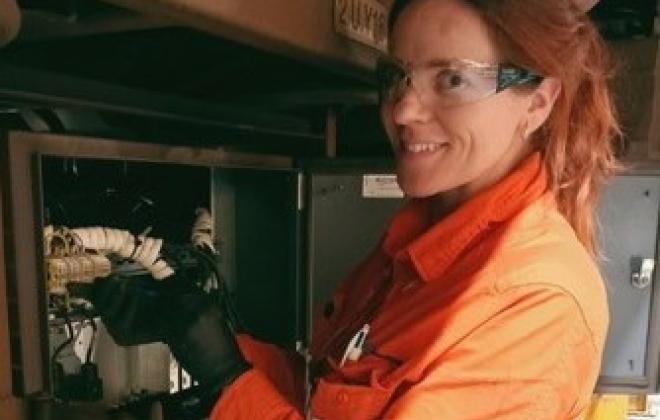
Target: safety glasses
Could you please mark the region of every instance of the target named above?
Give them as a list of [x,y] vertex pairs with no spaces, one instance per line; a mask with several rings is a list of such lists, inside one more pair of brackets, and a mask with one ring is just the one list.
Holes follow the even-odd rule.
[[399,100],[409,89],[413,89],[423,103],[428,106],[436,106],[449,107],[475,102],[493,95],[513,86],[541,83],[543,77],[532,72],[509,64],[498,64],[484,63],[465,59],[432,61],[419,66],[412,66],[390,57],[383,57],[378,61],[376,74],[377,76],[381,103],[384,104]]

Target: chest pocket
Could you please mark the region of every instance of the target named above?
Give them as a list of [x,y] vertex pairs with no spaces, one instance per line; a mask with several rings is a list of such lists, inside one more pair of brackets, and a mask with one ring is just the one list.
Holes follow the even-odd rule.
[[331,383],[322,378],[318,383],[312,399],[312,415],[315,419],[328,420],[338,419],[355,420],[359,420],[376,419],[381,417],[392,395],[392,391],[383,389],[366,386],[352,385],[337,383]]

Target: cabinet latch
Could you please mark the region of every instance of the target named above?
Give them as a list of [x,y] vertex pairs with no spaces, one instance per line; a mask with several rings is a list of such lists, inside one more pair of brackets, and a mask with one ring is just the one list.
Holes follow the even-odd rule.
[[655,260],[651,258],[644,258],[640,256],[633,256],[631,259],[631,282],[633,286],[639,289],[644,289],[651,285],[655,265]]

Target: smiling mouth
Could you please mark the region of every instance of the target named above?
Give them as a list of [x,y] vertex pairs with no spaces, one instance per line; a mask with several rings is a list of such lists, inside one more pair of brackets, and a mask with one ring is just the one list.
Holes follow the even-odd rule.
[[430,143],[416,143],[400,142],[400,150],[405,153],[411,153],[415,154],[422,153],[430,153],[435,152],[449,145],[446,143],[436,143],[438,142]]

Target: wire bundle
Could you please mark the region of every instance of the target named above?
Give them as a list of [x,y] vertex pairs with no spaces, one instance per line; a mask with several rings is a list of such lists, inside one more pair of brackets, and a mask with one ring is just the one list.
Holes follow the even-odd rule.
[[96,278],[109,276],[111,272],[111,263],[105,255],[96,253],[88,253],[74,234],[66,228],[55,229],[51,226],[47,226],[44,230],[44,246],[46,262],[48,291],[53,294],[66,295],[66,285],[71,282],[78,283],[86,283],[91,282]]
[[216,250],[214,246],[214,240],[213,221],[209,210],[202,208],[198,208],[196,211],[196,218],[192,228],[191,241],[193,245],[202,248],[206,247],[214,253],[216,253]]
[[135,236],[128,231],[103,227],[88,227],[84,228],[77,228],[70,230],[80,241],[85,249],[91,249],[101,253],[113,253],[125,258],[132,259],[148,270],[154,279],[161,280],[166,278],[173,274],[174,270],[160,256],[160,251],[163,244],[163,240],[158,238],[152,238],[145,235]]

